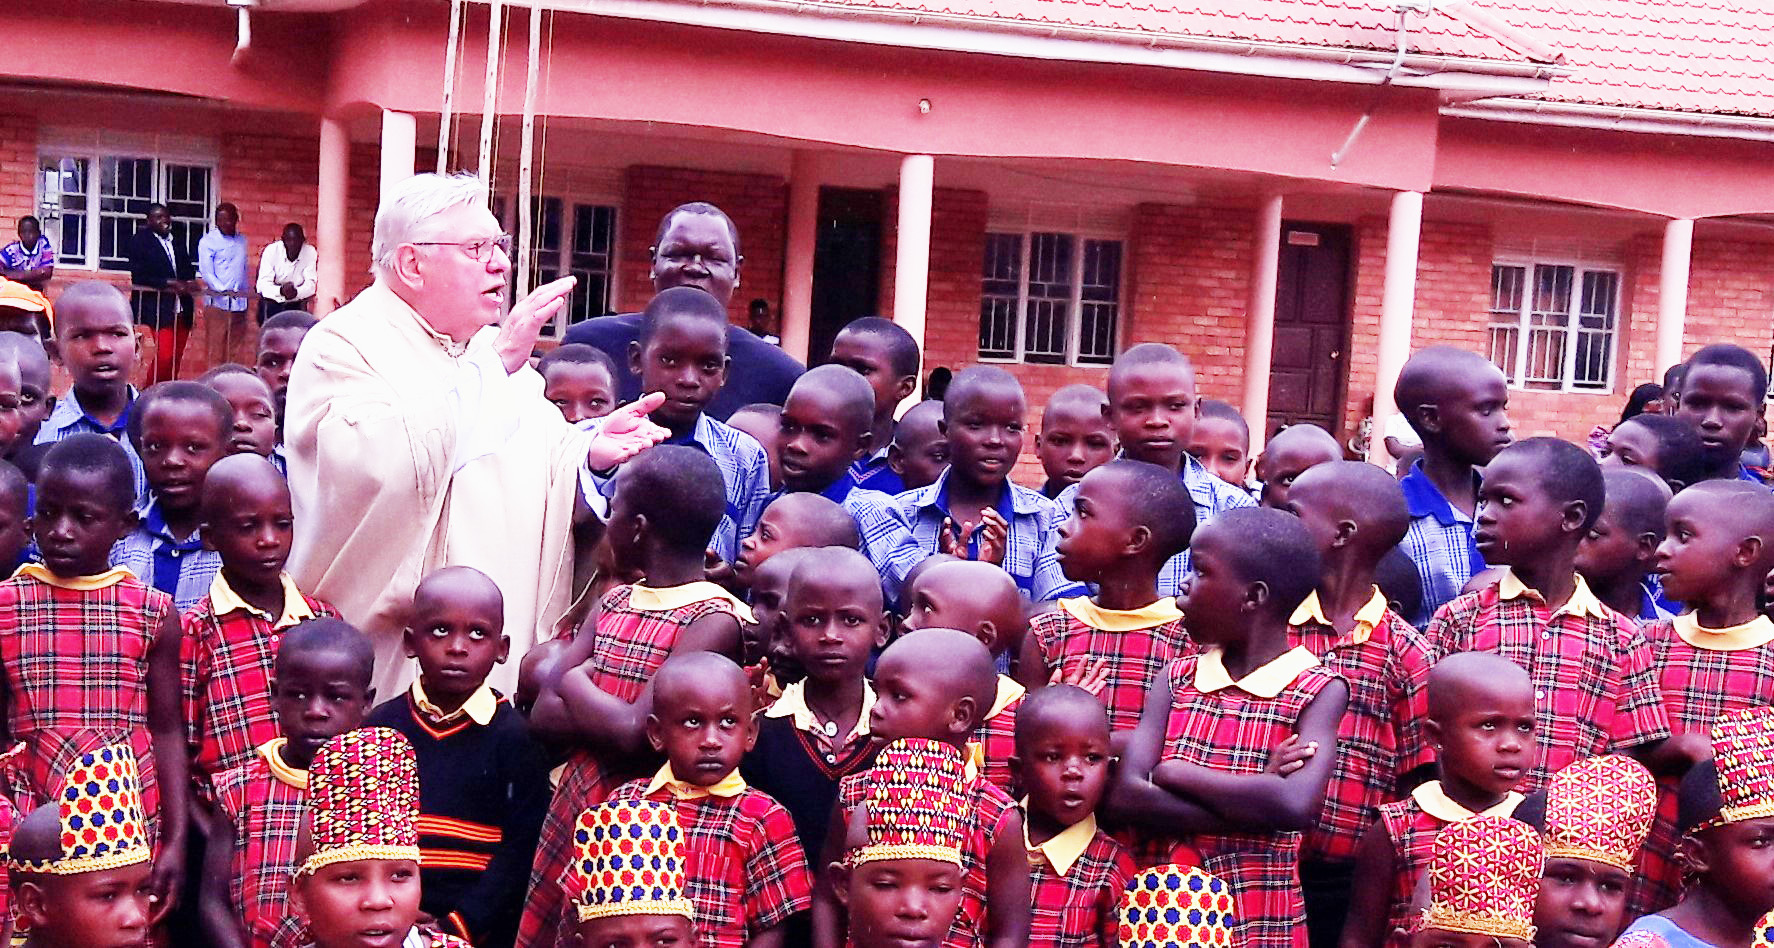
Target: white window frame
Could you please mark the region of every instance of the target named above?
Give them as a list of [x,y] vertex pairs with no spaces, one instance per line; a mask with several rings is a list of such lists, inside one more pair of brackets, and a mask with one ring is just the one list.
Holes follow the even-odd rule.
[[[1013,316],[1014,356],[986,355],[976,348],[976,357],[982,362],[1008,364],[1029,364],[1081,366],[1108,366],[1123,341],[1123,322],[1126,311],[1126,275],[1128,242],[1125,234],[1100,230],[1033,227],[1024,229],[987,227],[987,239],[997,236],[1015,236],[1020,237],[1018,287]],[[1027,323],[1030,301],[1029,289],[1030,255],[1033,238],[1035,234],[1058,234],[1072,238],[1075,243],[1070,276],[1071,296],[1065,301],[1070,306],[1063,359],[1057,362],[1045,361],[1029,362],[1027,350]],[[1111,242],[1119,245],[1120,250],[1115,279],[1115,298],[1114,337],[1108,353],[1081,357],[1079,350],[1083,324],[1085,243],[1090,241]],[[982,258],[982,291],[984,281]]]
[[[543,221],[540,214],[546,201],[555,200],[561,203],[561,239],[563,244],[571,241],[574,211],[580,206],[609,208],[613,214],[608,270],[606,274],[606,308],[612,308],[621,299],[620,286],[625,214],[620,202],[603,193],[569,190],[533,195],[537,213],[532,214],[533,240],[541,241]],[[493,210],[502,227],[516,242],[518,227],[515,194],[495,193],[492,197]],[[573,322],[570,303],[550,323],[543,326],[539,335],[543,340],[562,341]],[[508,291],[514,298],[526,290],[518,285],[521,276],[514,275]],[[556,250],[570,272],[571,250],[564,247]],[[539,271],[529,277],[538,286],[544,279]],[[530,267],[535,271],[537,250],[533,248]],[[512,262],[515,273],[518,252],[514,245]],[[604,312],[587,314],[587,319],[599,317]]]
[[[1611,394],[1618,369],[1624,273],[1620,266],[1572,257],[1504,255],[1493,259],[1487,329],[1488,350],[1494,363],[1504,371],[1510,388],[1521,390],[1604,395]],[[1556,327],[1536,326],[1533,322],[1533,297],[1537,267],[1566,267],[1572,270],[1572,282],[1563,330],[1563,350],[1557,381],[1527,377],[1532,336],[1536,332],[1558,331]],[[1594,273],[1612,278],[1611,325],[1604,330],[1582,327],[1583,288],[1587,278]],[[1605,379],[1580,383],[1575,377],[1579,341],[1586,335],[1606,337],[1607,369]],[[1497,268],[1522,268],[1523,280],[1519,303],[1514,311],[1495,309],[1495,274]],[[1514,331],[1510,364],[1506,365],[1495,359],[1498,331]]]
[[[168,165],[178,165],[202,168],[208,171],[210,186],[201,220],[187,216],[176,218],[196,226],[199,235],[210,226],[222,187],[219,164],[214,154],[187,148],[163,148],[147,142],[139,146],[124,142],[109,144],[58,142],[53,137],[40,143],[33,172],[34,213],[43,221],[43,230],[55,246],[58,267],[93,272],[104,270],[99,253],[102,222],[111,215],[101,211],[101,166],[105,159],[149,160],[154,162],[154,189],[149,201],[168,204],[170,185]],[[87,166],[84,213],[86,246],[79,260],[66,260],[60,220],[64,215],[58,211],[52,215],[42,169],[43,161],[69,159],[85,160]],[[104,133],[88,133],[78,137],[88,139]],[[111,272],[127,272],[126,265]]]

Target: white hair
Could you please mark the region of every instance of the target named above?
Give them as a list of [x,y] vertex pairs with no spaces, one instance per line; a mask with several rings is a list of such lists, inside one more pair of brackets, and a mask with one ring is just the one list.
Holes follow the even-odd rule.
[[472,206],[486,209],[489,202],[489,188],[475,173],[463,172],[447,175],[430,172],[417,174],[396,185],[381,201],[375,217],[372,247],[372,273],[385,276],[393,271],[398,246],[435,236],[431,223],[436,217],[457,207]]

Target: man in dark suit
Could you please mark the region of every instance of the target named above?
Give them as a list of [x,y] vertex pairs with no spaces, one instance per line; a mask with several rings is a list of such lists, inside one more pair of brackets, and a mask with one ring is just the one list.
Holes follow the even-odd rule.
[[170,213],[164,204],[150,205],[144,226],[133,235],[126,249],[133,285],[143,288],[132,291],[132,307],[137,325],[148,326],[156,340],[156,353],[150,383],[174,378],[176,359],[183,348],[193,323],[194,308],[190,292],[195,288],[196,268],[186,248],[172,237]]
[[[676,207],[663,217],[651,251],[651,280],[656,293],[678,286],[693,286],[706,291],[726,306],[737,286],[743,258],[739,253],[739,235],[730,218],[715,205],[697,202]],[[781,405],[804,368],[796,359],[738,325],[728,326],[730,367],[726,384],[703,410],[711,417],[721,421],[746,404],[764,402]],[[620,400],[631,401],[639,396],[640,382],[631,365],[631,345],[638,342],[640,323],[638,312],[596,318],[570,326],[563,342],[589,344],[609,354],[623,376],[615,380]]]

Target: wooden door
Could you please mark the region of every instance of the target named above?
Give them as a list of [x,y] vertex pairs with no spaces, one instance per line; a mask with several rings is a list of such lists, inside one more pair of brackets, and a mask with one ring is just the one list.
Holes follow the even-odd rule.
[[1351,254],[1352,230],[1345,225],[1284,222],[1280,253],[1266,437],[1284,425],[1307,422],[1323,427],[1341,440],[1341,393],[1350,317]]

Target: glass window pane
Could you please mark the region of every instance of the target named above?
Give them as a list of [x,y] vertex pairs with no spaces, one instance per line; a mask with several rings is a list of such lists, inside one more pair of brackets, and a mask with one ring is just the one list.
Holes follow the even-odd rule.
[[979,354],[981,358],[1004,359],[1016,358],[1016,310],[1022,270],[1022,236],[1018,234],[987,234],[982,273],[982,293],[979,340]]
[[154,159],[148,158],[106,156],[100,159],[99,178],[99,267],[107,269],[128,269],[127,245],[130,238],[144,220],[149,206],[154,203]]
[[88,159],[45,156],[39,159],[38,176],[40,192],[38,213],[44,232],[56,249],[58,263],[80,265],[86,264],[88,221]]
[[1121,241],[1085,240],[1084,245],[1083,277],[1080,292],[1080,330],[1077,359],[1080,363],[1105,364],[1112,361],[1117,345],[1116,335],[1122,250]]

